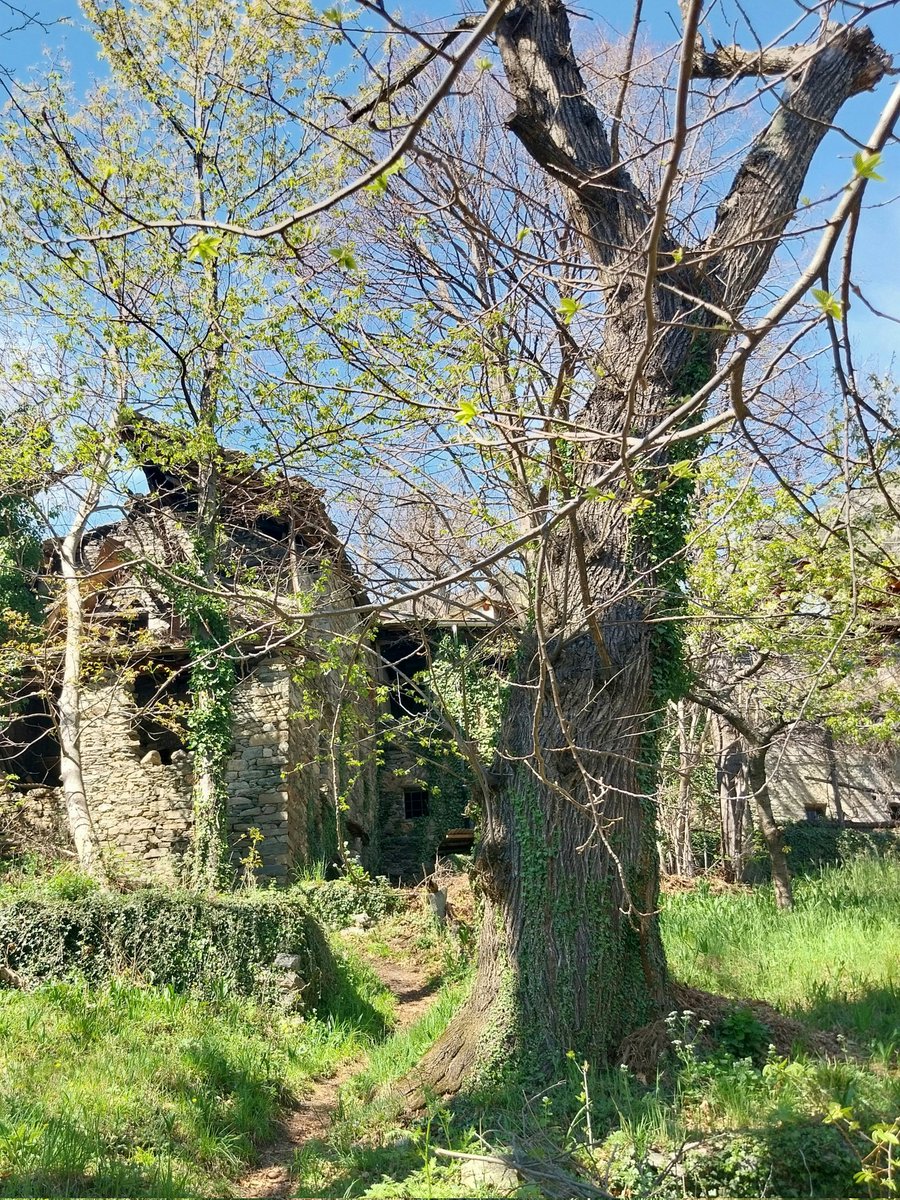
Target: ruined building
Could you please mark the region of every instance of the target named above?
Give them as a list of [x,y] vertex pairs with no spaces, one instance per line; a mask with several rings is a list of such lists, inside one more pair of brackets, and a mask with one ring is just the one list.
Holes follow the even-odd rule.
[[[259,878],[283,884],[309,865],[334,862],[341,842],[370,870],[395,877],[419,875],[441,853],[467,850],[472,845],[468,777],[447,738],[430,727],[415,676],[425,666],[427,642],[466,625],[463,613],[450,619],[440,606],[423,620],[372,627],[366,592],[322,502],[321,492],[293,473],[259,471],[244,454],[221,450],[219,588],[230,595],[228,613],[238,677],[234,696],[233,751],[227,770],[229,835],[237,868],[255,843]],[[143,473],[147,491],[131,497],[119,521],[88,529],[79,552],[85,624],[81,751],[85,788],[97,832],[118,866],[140,878],[184,876],[193,823],[192,760],[186,737],[190,674],[189,630],[177,604],[179,573],[190,560],[196,513],[196,469],[176,462],[168,429],[139,418],[122,433]],[[10,717],[0,725],[0,842],[64,844],[68,839],[63,814],[54,708],[59,689],[63,621],[59,601],[45,603],[46,648],[19,682]],[[58,547],[48,545],[47,578],[58,578]],[[477,611],[470,622],[481,633],[491,622]],[[415,736],[398,735],[404,724],[416,726]]]
[[[299,867],[334,857],[340,839],[371,868],[378,868],[378,802],[375,739],[379,727],[378,670],[358,608],[368,600],[315,488],[295,476],[259,473],[240,454],[223,453],[220,520],[224,531],[219,582],[235,591],[229,607],[238,673],[234,702],[233,753],[228,767],[229,829],[236,859],[247,857],[250,830],[259,830],[260,877],[283,882]],[[81,546],[86,632],[81,751],[86,790],[99,836],[123,866],[143,875],[179,876],[192,830],[192,763],[185,736],[189,678],[188,631],[174,599],[178,565],[190,560],[192,519],[197,509],[192,471],[155,462],[145,451],[140,458],[148,492],[134,497],[117,523],[89,529]],[[5,810],[44,836],[61,824],[59,749],[52,710],[59,669],[59,616],[49,610],[47,654],[22,683],[13,719],[3,728],[0,752],[5,760]],[[371,678],[356,685],[348,704],[346,668],[361,658]],[[308,620],[291,620],[305,609]]]

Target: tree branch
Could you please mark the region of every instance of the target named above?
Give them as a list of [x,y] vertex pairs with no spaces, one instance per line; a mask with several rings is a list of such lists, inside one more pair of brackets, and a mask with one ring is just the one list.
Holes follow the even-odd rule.
[[704,249],[711,256],[706,265],[717,302],[737,316],[762,281],[786,228],[794,214],[811,160],[845,101],[857,92],[873,88],[889,69],[892,61],[874,40],[870,29],[826,25],[818,46],[811,52],[801,70],[787,81],[778,111],[753,143],[717,213],[715,225]]

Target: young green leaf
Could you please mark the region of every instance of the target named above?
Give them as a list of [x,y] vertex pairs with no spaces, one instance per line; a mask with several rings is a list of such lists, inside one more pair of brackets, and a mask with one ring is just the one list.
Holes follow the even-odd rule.
[[468,425],[478,414],[478,408],[473,402],[466,400],[462,400],[455,415],[455,420],[462,425]]
[[338,267],[348,272],[356,270],[357,266],[357,262],[351,250],[347,247],[331,247],[328,252]]
[[683,248],[679,247],[672,252],[672,257],[675,264],[678,265],[683,261],[684,253]]
[[824,314],[836,320],[840,319],[842,315],[842,307],[840,301],[830,292],[821,288],[814,288],[811,293],[816,302]]
[[367,185],[365,190],[374,195],[381,196],[387,191],[389,178],[403,170],[405,166],[405,159],[402,158],[390,166],[375,179],[371,184]]
[[574,316],[579,310],[581,306],[580,302],[572,297],[561,297],[557,310],[562,316],[565,324],[569,324]]
[[187,248],[187,256],[190,261],[199,261],[205,266],[214,261],[217,257],[223,237],[221,233],[199,230],[189,240]]
[[853,165],[857,176],[871,181],[884,181],[884,177],[876,172],[876,168],[880,163],[882,156],[880,152],[874,152],[858,151],[853,158]]

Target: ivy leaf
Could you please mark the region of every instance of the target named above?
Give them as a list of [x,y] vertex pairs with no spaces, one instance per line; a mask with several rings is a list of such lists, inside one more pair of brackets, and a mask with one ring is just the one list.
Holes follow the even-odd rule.
[[880,152],[874,152],[858,151],[853,158],[853,163],[856,175],[861,178],[874,181],[884,181],[884,177],[876,172],[876,168],[880,163],[882,156]]
[[201,231],[196,232],[189,240],[187,248],[187,256],[190,261],[200,261],[204,266],[208,265],[217,258],[223,235],[216,232]]
[[330,256],[339,268],[349,272],[357,269],[357,262],[351,250],[347,247],[331,247],[328,252]]
[[556,310],[562,315],[564,323],[568,325],[581,307],[581,303],[572,297],[562,297]]
[[836,320],[840,319],[842,315],[842,308],[841,304],[831,292],[821,288],[814,288],[811,293],[816,302],[824,314]]
[[460,403],[454,419],[461,425],[467,425],[477,416],[479,411],[476,405],[472,402],[464,399]]

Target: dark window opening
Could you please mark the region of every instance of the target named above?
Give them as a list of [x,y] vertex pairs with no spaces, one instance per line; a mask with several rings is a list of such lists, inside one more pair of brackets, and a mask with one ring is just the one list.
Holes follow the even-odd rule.
[[815,823],[824,821],[826,817],[826,810],[819,806],[807,805],[805,808],[805,817],[808,822]]
[[415,676],[428,669],[429,664],[426,646],[421,640],[407,636],[383,637],[379,644],[379,652],[383,662],[391,714],[397,719],[424,714],[427,707],[417,687],[412,681]]
[[60,747],[55,723],[47,696],[36,685],[26,689],[13,703],[0,727],[0,760],[3,773],[12,777],[16,785],[24,787],[44,786],[49,787],[61,787],[60,764]]
[[158,751],[162,764],[170,764],[174,753],[185,748],[186,718],[190,702],[188,669],[174,667],[143,672],[137,676],[134,686],[134,696],[138,711],[135,721],[135,729],[139,743],[139,757],[151,751]]
[[424,789],[407,789],[403,794],[405,819],[412,820],[428,816],[429,809],[428,794]]
[[889,818],[892,822],[900,822],[900,800],[892,801],[888,802]]

